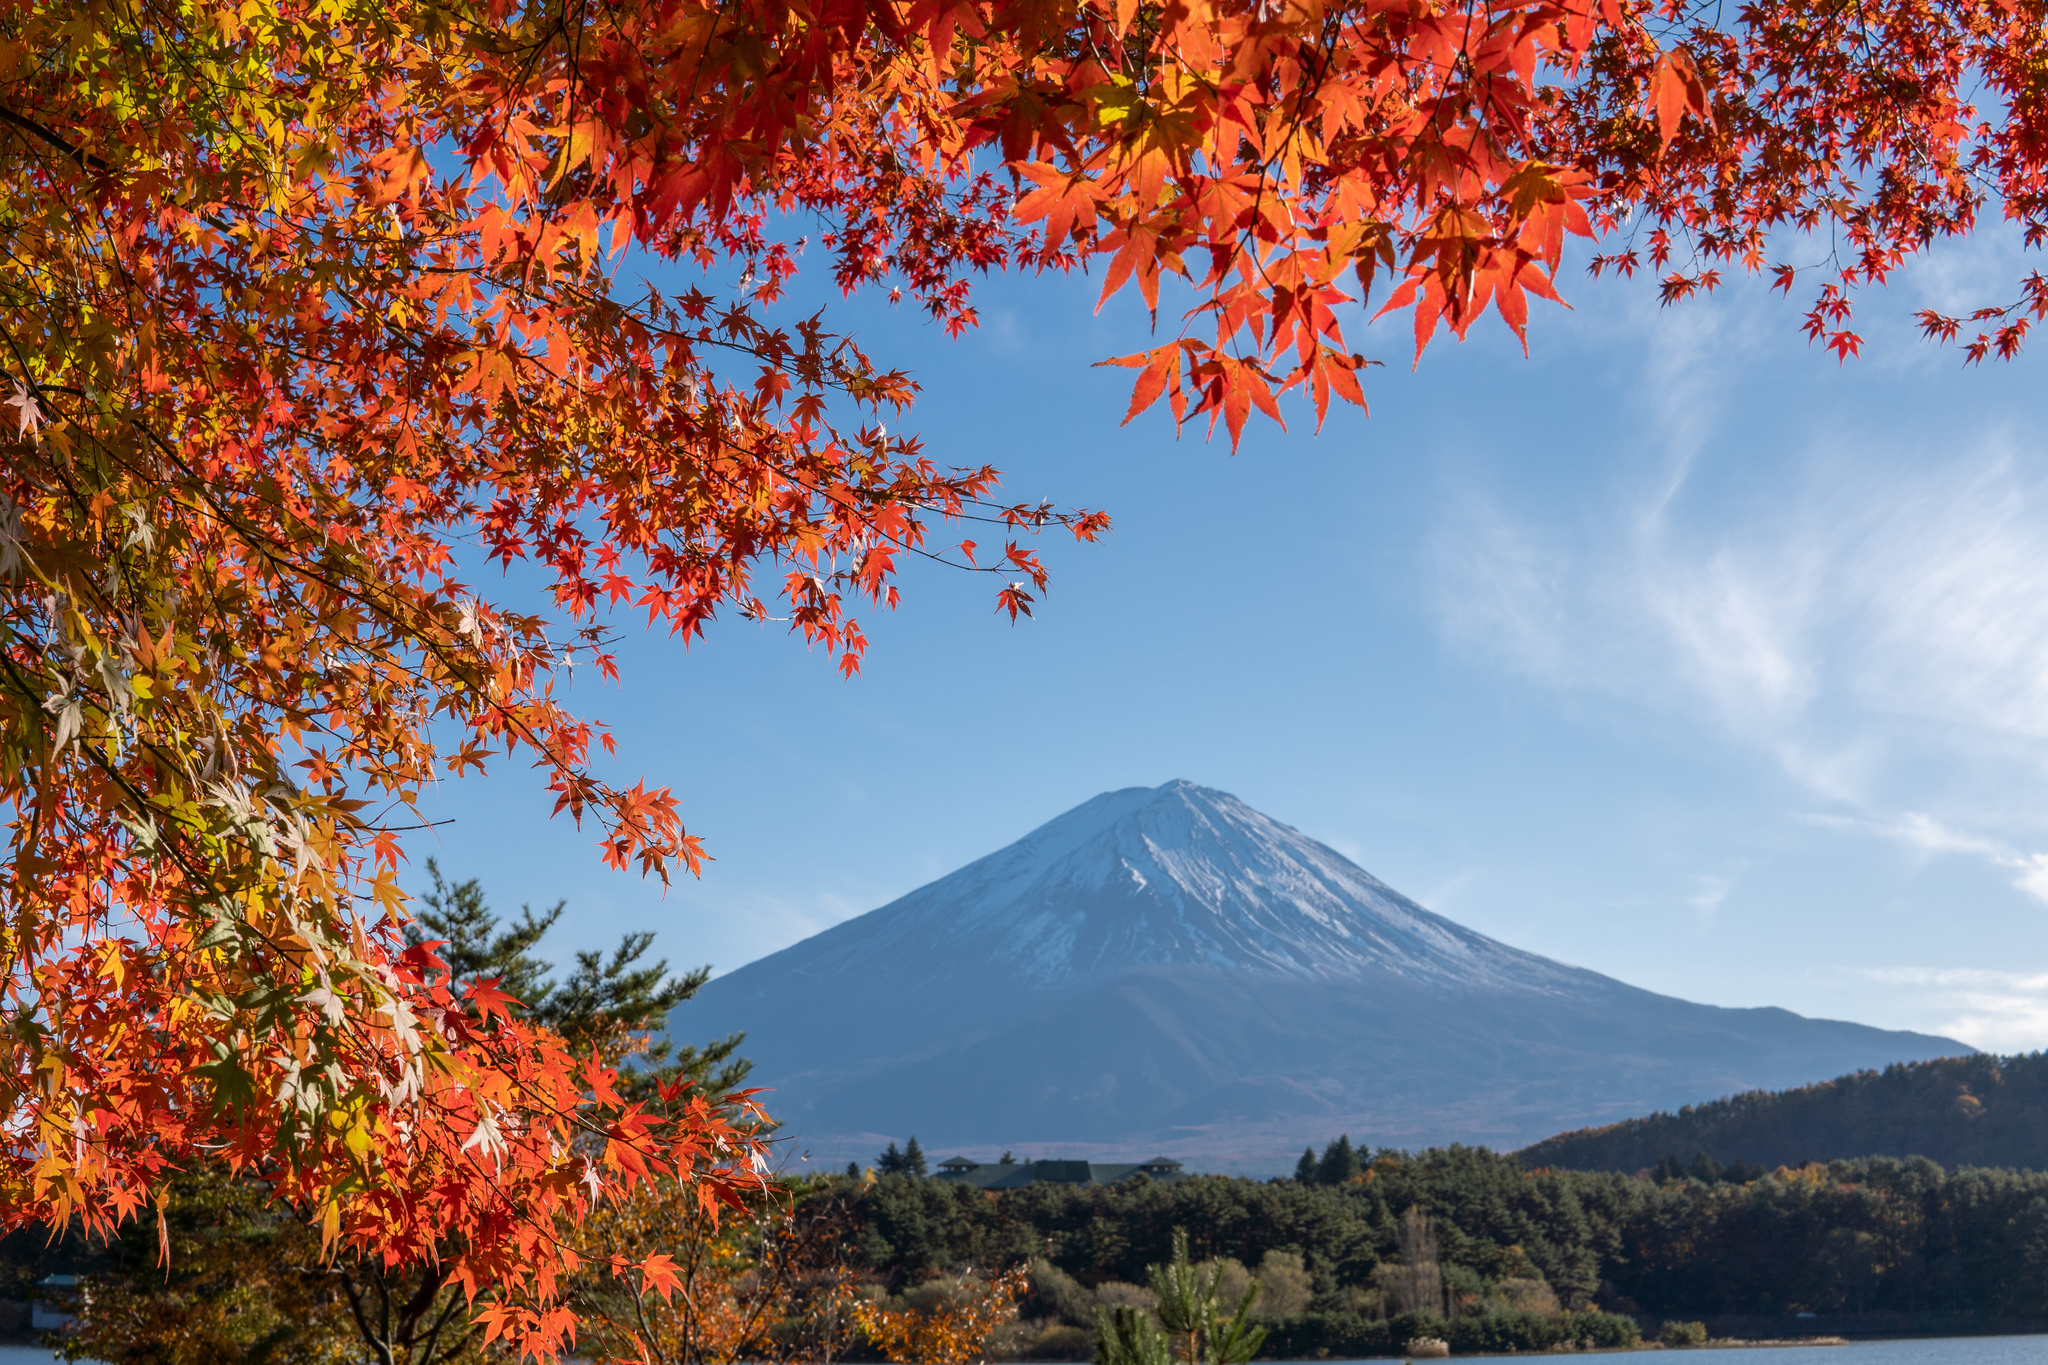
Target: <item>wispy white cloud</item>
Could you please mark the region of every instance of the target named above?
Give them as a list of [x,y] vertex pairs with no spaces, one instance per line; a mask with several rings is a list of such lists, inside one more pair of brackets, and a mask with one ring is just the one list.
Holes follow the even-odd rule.
[[2048,855],[2032,854],[2026,856],[2016,865],[2014,884],[2030,895],[2048,904]]
[[2018,857],[2009,846],[1997,840],[1957,830],[1924,813],[1910,812],[1896,818],[1882,821],[1824,813],[1809,814],[1802,817],[1805,823],[1878,837],[1928,854],[1949,853],[1968,854],[1995,861],[2012,861]]
[[1560,546],[1544,543],[1542,529],[1515,519],[1486,499],[1467,494],[1436,538],[1440,612],[1450,633],[1500,658],[1516,669],[1554,683],[1569,684],[1584,681],[1588,672],[1582,653],[1585,632],[1571,597],[1578,589],[1574,561]]
[[1689,899],[1689,903],[1704,914],[1710,916],[1720,908],[1734,884],[1733,878],[1713,875],[1700,875],[1697,880],[1697,889]]
[[[1609,461],[1603,491],[1569,506],[1508,505],[1486,478],[1469,478],[1453,489],[1434,541],[1436,604],[1445,633],[1468,649],[1547,684],[1685,716],[1765,755],[1814,797],[1848,812],[1839,828],[1941,855],[1981,859],[2006,870],[2021,891],[2048,903],[2048,787],[2048,449],[2028,430],[1955,423],[1937,446],[1858,423],[1853,410],[1790,436],[1799,407],[1789,394],[1777,425],[1746,423],[1736,401],[1758,402],[1753,352],[1746,372],[1728,358],[1757,343],[1757,310],[1727,306],[1645,332],[1643,446]],[[1938,305],[2000,288],[2005,255],[1993,251],[1925,266],[1917,291]]]
[[1893,989],[1911,991],[1933,1030],[1987,1051],[2010,1052],[2033,1049],[2048,1035],[2048,974],[1974,969],[1934,969],[1911,967],[1865,969],[1855,974]]
[[1520,668],[1562,682],[1634,693],[1666,679],[1759,738],[1782,739],[1783,723],[1822,702],[1851,701],[1872,711],[2048,740],[2048,471],[2030,472],[2001,441],[1914,472],[1855,471],[1826,452],[1815,453],[1803,488],[1779,488],[1785,499],[1775,515],[1701,525],[1621,510],[1600,526],[1543,527],[1508,516],[1480,491],[1466,489],[1436,539],[1444,618],[1455,634]]
[[1998,839],[1954,829],[1933,817],[1919,812],[1910,812],[1892,819],[1877,820],[1824,813],[1807,814],[1801,818],[1807,823],[1872,836],[1928,854],[1957,854],[1977,858],[2009,871],[2013,886],[2048,905],[2048,854],[2025,853]]

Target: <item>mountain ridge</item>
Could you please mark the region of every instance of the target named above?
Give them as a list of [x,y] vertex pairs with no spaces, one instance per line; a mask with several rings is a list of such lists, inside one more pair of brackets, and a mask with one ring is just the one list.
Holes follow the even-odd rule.
[[744,1031],[772,1112],[799,1135],[832,1150],[882,1134],[921,1133],[927,1145],[1054,1142],[1160,1147],[1173,1155],[1269,1166],[1340,1130],[1390,1146],[1459,1139],[1515,1147],[1563,1129],[1764,1086],[1794,1084],[1874,1064],[1970,1051],[1953,1041],[1765,1010],[1728,1010],[1668,998],[1504,944],[1425,909],[1328,847],[1221,792],[1180,781],[1102,793],[1000,849],[883,906],[715,979],[670,1018],[681,1037]]
[[1942,1165],[2048,1170],[2048,1052],[2009,1056],[1979,1055],[1924,1060],[1844,1075],[1790,1090],[1746,1092],[1686,1108],[1555,1135],[1515,1153],[1526,1166],[1586,1170],[1640,1171],[1673,1156],[1683,1165],[1700,1153],[1723,1165],[1743,1162],[1770,1168],[1841,1159],[1924,1156]]
[[[963,949],[977,961],[1024,961],[1023,977],[1040,990],[1084,984],[1132,967],[1201,962],[1302,976],[1350,978],[1391,964],[1404,975],[1492,979],[1529,985],[1554,974],[1594,975],[1508,946],[1425,910],[1334,851],[1259,813],[1232,796],[1177,779],[1158,788],[1128,788],[1101,794],[1000,849],[870,912],[761,960],[813,975],[814,961],[936,982],[960,973]],[[1169,928],[1156,915],[1114,926],[1125,933],[1088,937],[1078,928],[1091,912],[1131,890],[1156,893],[1182,914]],[[905,965],[927,960],[940,949],[951,972],[909,972]],[[1350,912],[1338,890],[1378,911],[1378,924]],[[1222,861],[1239,875],[1226,881],[1214,873]],[[1091,949],[1093,962],[1075,965]]]

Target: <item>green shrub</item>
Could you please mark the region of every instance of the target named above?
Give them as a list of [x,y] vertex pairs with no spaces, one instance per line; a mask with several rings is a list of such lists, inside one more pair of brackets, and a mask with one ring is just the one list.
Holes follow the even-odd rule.
[[1572,1324],[1572,1339],[1583,1346],[1591,1348],[1617,1348],[1637,1345],[1640,1341],[1640,1331],[1634,1318],[1625,1315],[1592,1310],[1565,1314],[1566,1319]]
[[1436,1314],[1419,1311],[1396,1314],[1387,1324],[1389,1343],[1397,1353],[1404,1350],[1407,1342],[1420,1339],[1450,1339],[1452,1324]]
[[1543,1351],[1571,1347],[1622,1347],[1636,1344],[1641,1339],[1633,1318],[1596,1311],[1558,1314],[1545,1314],[1523,1310],[1501,1310],[1454,1318],[1440,1333],[1459,1354]]
[[1529,1311],[1505,1310],[1459,1316],[1440,1334],[1457,1354],[1489,1354],[1546,1350],[1569,1339],[1562,1319],[1545,1317]]
[[1290,1360],[1313,1359],[1361,1360],[1390,1355],[1397,1349],[1386,1321],[1366,1318],[1354,1313],[1311,1313],[1269,1325],[1268,1334],[1260,1352],[1261,1358]]
[[1021,1359],[1037,1361],[1080,1362],[1091,1361],[1095,1351],[1095,1335],[1092,1330],[1062,1323],[1050,1326],[1023,1345],[1019,1353]]
[[1674,1347],[1702,1345],[1708,1339],[1704,1323],[1696,1321],[1665,1321],[1662,1326],[1661,1339],[1665,1345]]

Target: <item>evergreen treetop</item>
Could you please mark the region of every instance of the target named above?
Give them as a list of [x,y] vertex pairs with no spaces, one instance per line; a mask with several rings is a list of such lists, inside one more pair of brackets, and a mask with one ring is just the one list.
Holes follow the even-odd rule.
[[1362,1174],[1363,1166],[1347,1135],[1341,1136],[1327,1147],[1317,1169],[1317,1182],[1326,1185],[1344,1185]]
[[450,884],[432,858],[425,864],[433,885],[421,898],[422,908],[405,932],[412,943],[440,943],[435,950],[458,983],[497,979],[499,988],[519,1002],[520,1011],[557,1033],[577,1052],[596,1048],[614,1058],[633,1052],[633,1067],[620,1084],[636,1092],[650,1091],[654,1082],[686,1078],[711,1098],[739,1088],[752,1063],[735,1055],[745,1036],[738,1032],[700,1047],[646,1036],[663,1030],[668,1012],[694,996],[711,975],[708,966],[672,977],[666,959],[640,965],[655,936],[649,931],[628,932],[609,956],[597,951],[577,951],[574,968],[564,980],[552,979],[553,964],[533,951],[567,908],[564,900],[540,914],[523,905],[519,922],[502,929],[476,878]]

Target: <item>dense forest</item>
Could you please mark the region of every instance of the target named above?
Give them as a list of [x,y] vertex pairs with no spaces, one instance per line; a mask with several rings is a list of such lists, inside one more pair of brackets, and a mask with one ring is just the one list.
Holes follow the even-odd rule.
[[1427,1219],[1440,1269],[1443,1330],[1455,1346],[1485,1346],[1484,1332],[1539,1316],[1585,1338],[1595,1309],[1632,1316],[1654,1329],[1661,1321],[1752,1315],[1936,1314],[1992,1322],[2048,1318],[2048,1175],[1981,1169],[1944,1170],[1929,1160],[1876,1158],[1730,1176],[1710,1161],[1661,1177],[1526,1169],[1512,1157],[1455,1146],[1411,1155],[1383,1151],[1332,1184],[1305,1163],[1304,1178],[1266,1182],[1207,1175],[1168,1185],[1139,1179],[1113,1186],[1037,1185],[997,1194],[910,1176],[818,1181],[807,1198],[851,1209],[858,1259],[898,1289],[969,1269],[1037,1262],[1026,1325],[1071,1354],[1093,1304],[1128,1301],[1150,1265],[1169,1258],[1174,1228],[1187,1229],[1195,1256],[1224,1259],[1285,1288],[1286,1310],[1269,1323],[1269,1356],[1355,1355],[1388,1348],[1423,1328],[1406,1273],[1418,1258],[1403,1236],[1411,1208]]
[[2048,1053],[2003,1057],[1986,1054],[1899,1064],[1785,1092],[1750,1092],[1714,1102],[1550,1138],[1518,1153],[1526,1166],[1637,1172],[1671,1157],[1684,1163],[1699,1153],[1725,1165],[1740,1162],[1768,1168],[1873,1155],[1924,1156],[1943,1165],[2048,1170]]
[[[1440,1337],[1456,1352],[1624,1345],[1636,1338],[1747,1319],[1739,1331],[1760,1336],[1862,1330],[1997,1330],[2048,1323],[2048,1173],[1941,1167],[1923,1158],[1875,1158],[1755,1171],[1705,1159],[1634,1174],[1528,1169],[1514,1158],[1474,1148],[1362,1153],[1343,1141],[1303,1161],[1297,1177],[1263,1182],[1222,1176],[1098,1185],[1037,1184],[996,1192],[915,1174],[917,1151],[897,1152],[898,1174],[855,1173],[794,1179],[772,1203],[795,1248],[879,1304],[916,1310],[1017,1268],[1028,1272],[1021,1317],[989,1344],[988,1359],[1088,1360],[1100,1311],[1149,1307],[1148,1270],[1173,1258],[1175,1229],[1186,1230],[1190,1254],[1223,1278],[1227,1303],[1255,1282],[1265,1358],[1366,1358],[1399,1351],[1415,1338]],[[117,1251],[17,1234],[0,1241],[0,1297],[25,1297],[44,1274],[126,1275],[133,1295],[177,1298],[157,1261],[157,1227],[143,1219]],[[262,1279],[263,1245],[249,1244],[251,1285]],[[834,1358],[877,1359],[873,1349],[850,1342]],[[181,1262],[181,1285],[198,1268]]]

